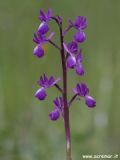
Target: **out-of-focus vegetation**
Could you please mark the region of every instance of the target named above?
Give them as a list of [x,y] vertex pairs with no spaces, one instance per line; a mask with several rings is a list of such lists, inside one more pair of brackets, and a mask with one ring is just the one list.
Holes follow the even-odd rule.
[[[34,93],[38,87],[36,83],[41,73],[53,74],[57,77],[61,72],[61,65],[59,61],[59,55],[56,50],[52,46],[48,45],[45,47],[46,53],[45,57],[41,60],[33,56],[33,51],[34,45],[32,41],[33,34],[40,23],[38,19],[39,11],[40,7],[46,10],[50,7],[53,9],[54,13],[62,15],[65,21],[64,26],[67,24],[67,19],[71,17],[73,20],[78,15],[83,15],[87,17],[88,21],[88,28],[86,29],[87,39],[84,45],[81,45],[84,52],[84,66],[86,69],[86,76],[81,78],[75,75],[75,73],[71,71],[69,73],[69,97],[71,97],[71,88],[79,81],[85,81],[89,85],[91,95],[97,99],[97,107],[94,109],[87,108],[82,101],[75,102],[71,108],[70,114],[71,124],[71,133],[73,154],[74,160],[80,159],[82,154],[116,154],[120,153],[120,99],[120,0],[73,0],[25,0],[1,0],[0,3],[0,160],[59,160],[64,159],[65,153],[65,146],[63,122],[60,120],[54,123],[49,120],[48,115],[52,108],[52,100],[59,93],[53,88],[49,90],[47,99],[44,103],[39,101],[34,98]],[[70,39],[73,32],[67,35],[66,41]],[[51,27],[57,32],[56,25],[55,26],[52,22]],[[53,40],[57,40],[57,34]]]

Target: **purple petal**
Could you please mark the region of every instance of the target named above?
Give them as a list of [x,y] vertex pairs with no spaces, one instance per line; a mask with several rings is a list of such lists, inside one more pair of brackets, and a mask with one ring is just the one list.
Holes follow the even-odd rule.
[[44,34],[40,34],[39,32],[35,33],[34,34],[33,41],[36,43],[41,45],[42,44],[46,43],[46,38]]
[[58,98],[57,96],[56,98],[53,102],[56,109],[57,109],[61,112],[63,108],[64,104],[63,102],[63,98],[61,97]]
[[59,108],[60,104],[59,103],[58,97],[56,97],[56,98],[53,102],[56,108]]
[[35,94],[35,97],[39,99],[40,100],[44,100],[45,99],[47,95],[44,88],[43,87],[38,90],[37,91]]
[[49,8],[48,13],[46,15],[43,10],[40,10],[40,14],[39,19],[42,21],[47,22],[51,19],[52,15],[52,9]]
[[77,63],[80,64],[78,63],[82,62],[82,49],[79,50],[81,51],[77,54],[76,59]]
[[67,59],[66,64],[67,62],[67,67],[73,69],[76,65],[76,60],[74,56],[69,56]]
[[39,44],[39,40],[35,32],[34,34],[33,41],[38,44]]
[[81,63],[77,65],[76,65],[75,69],[76,67],[76,73],[81,76],[85,75],[84,74],[84,69]]
[[63,43],[64,49],[67,50],[65,51],[71,55],[69,56],[74,56],[72,54],[65,43]]
[[51,18],[52,16],[52,9],[50,7],[48,10],[47,17]]
[[40,45],[39,45],[35,47],[34,50],[34,55],[38,57],[38,58],[42,58],[44,55],[44,51],[41,47]]
[[59,77],[56,81],[52,75],[49,79],[48,79],[46,75],[44,74],[43,78],[41,75],[39,82],[38,80],[38,84],[46,89],[53,86],[54,85],[59,81],[60,81],[60,79]]
[[79,84],[79,82],[76,87],[76,90],[79,95],[79,96],[86,97],[84,96],[88,95],[89,91],[89,89],[88,89],[86,84],[82,83]]
[[82,16],[78,16],[75,21],[75,25],[77,29],[85,29],[87,26],[87,22],[86,18]]
[[46,21],[46,16],[43,10],[41,8],[40,13],[39,19],[42,21]]
[[80,85],[81,90],[81,94],[84,96],[86,96],[89,92],[89,90],[86,84],[82,83]]
[[78,83],[76,87],[76,90],[79,95],[79,96],[83,96],[81,93],[81,85]]
[[95,99],[90,96],[85,96],[85,102],[88,107],[92,108],[96,106],[96,102]]
[[83,42],[86,40],[86,36],[84,32],[81,30],[79,30],[75,35],[74,37],[75,41],[82,43]]
[[57,110],[53,110],[49,115],[50,119],[53,121],[55,121],[59,119],[60,115],[59,111],[56,109]]
[[46,34],[49,30],[49,28],[47,24],[48,23],[42,22],[39,27],[38,29],[38,33],[41,34]]
[[49,85],[52,85],[55,81],[54,77],[52,76],[51,76],[48,82]]
[[42,76],[40,76],[40,81],[39,79],[38,84],[42,87],[44,87],[44,81]]
[[47,83],[48,81],[48,79],[46,75],[44,73],[44,83]]
[[71,41],[68,45],[69,46],[67,46],[70,52],[72,53],[76,53],[78,50],[78,46],[76,42],[75,41]]
[[38,31],[37,35],[38,33],[39,44],[45,44],[46,42],[46,38],[44,34],[40,34]]

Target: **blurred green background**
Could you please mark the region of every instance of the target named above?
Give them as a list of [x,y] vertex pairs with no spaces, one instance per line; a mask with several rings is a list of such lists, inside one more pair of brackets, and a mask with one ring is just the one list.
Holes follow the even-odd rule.
[[[36,83],[41,73],[54,74],[56,78],[61,74],[61,65],[59,61],[59,55],[56,50],[50,45],[45,46],[46,54],[42,60],[38,59],[33,56],[33,49],[35,45],[32,41],[34,31],[36,30],[40,22],[38,19],[39,9],[43,8],[46,12],[49,6],[52,8],[55,15],[61,15],[64,20],[64,26],[66,27],[67,23],[67,19],[71,17],[74,20],[77,15],[83,15],[87,17],[88,23],[88,27],[85,31],[87,35],[87,41],[82,45],[84,57],[84,66],[86,70],[86,76],[81,78],[75,75],[74,71],[69,71],[69,97],[72,97],[71,88],[75,86],[76,82],[83,81],[89,84],[90,90],[90,94],[97,100],[97,107],[94,109],[90,109],[86,107],[83,101],[74,103],[70,110],[71,128],[72,149],[74,160],[82,159],[83,154],[120,154],[120,80],[120,1],[118,0],[64,0],[1,0],[0,3],[0,160],[60,160],[65,159],[65,143],[63,123],[62,120],[55,122],[50,122],[48,115],[53,108],[52,101],[59,93],[53,88],[49,89],[47,99],[44,103],[39,101],[34,98],[34,94],[38,87]],[[58,42],[58,30],[53,22],[50,27],[57,32],[53,40]],[[67,36],[66,41],[71,40],[72,31]]]

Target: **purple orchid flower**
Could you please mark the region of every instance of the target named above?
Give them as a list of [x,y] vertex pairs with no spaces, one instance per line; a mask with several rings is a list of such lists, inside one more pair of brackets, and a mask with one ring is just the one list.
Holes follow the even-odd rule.
[[43,10],[40,10],[40,17],[39,17],[42,22],[38,28],[37,32],[33,34],[35,35],[34,36],[33,41],[38,44],[34,49],[34,55],[38,57],[38,58],[42,58],[44,55],[44,51],[42,47],[42,45],[46,43],[51,40],[51,39],[54,35],[53,31],[49,36],[47,39],[45,35],[49,30],[49,28],[47,23],[50,19],[52,15],[52,11],[53,10],[49,9],[47,14],[45,14]]
[[96,105],[96,103],[95,99],[88,95],[89,93],[89,89],[86,84],[82,83],[78,83],[74,89],[73,88],[73,92],[79,96],[83,97],[87,106],[91,108],[95,107]]
[[53,101],[54,105],[54,110],[51,112],[50,112],[49,116],[51,120],[55,121],[59,119],[61,113],[63,117],[63,101],[62,97],[58,97],[60,98],[56,97],[56,99]]
[[39,88],[35,94],[35,97],[39,99],[40,100],[44,100],[46,98],[47,94],[46,93],[46,89],[47,89],[55,85],[55,83],[56,85],[59,80],[60,82],[60,78],[59,77],[56,81],[53,76],[50,76],[49,80],[45,74],[43,75],[45,76],[41,76],[39,82],[38,80],[38,84],[41,86],[40,90]]
[[69,51],[70,52],[74,54],[76,54],[78,51],[78,44],[74,41],[70,41],[72,42],[68,43],[67,47]]
[[52,14],[52,10],[53,9],[49,8],[47,14],[45,14],[45,13],[41,8],[40,13],[39,19],[42,21],[47,22],[51,20]]
[[33,41],[38,44],[44,44],[50,40],[51,38],[52,40],[52,36],[53,37],[55,33],[53,31],[48,37],[47,39],[46,36],[43,34],[39,34],[39,32],[35,32],[37,33],[34,33]]
[[82,49],[80,49],[80,53],[79,51],[75,56],[75,53],[74,55],[72,51],[71,53],[71,48],[70,48],[68,44],[68,47],[65,43],[63,44],[66,51],[69,55],[66,62],[67,66],[67,68],[74,69],[75,69],[77,74],[81,76],[85,75],[84,74],[84,70],[83,66],[81,62],[82,62]]
[[78,42],[82,43],[86,40],[86,36],[84,32],[83,31],[87,26],[87,22],[86,18],[82,16],[78,16],[75,21],[76,22],[72,22],[71,18],[69,21],[70,25],[70,26],[75,28],[79,31],[75,34],[74,38],[76,42]]
[[86,17],[80,16],[78,16],[75,21],[76,22],[72,22],[72,20],[70,18],[69,21],[70,25],[78,30],[82,30],[86,28],[87,26],[87,22]]
[[42,58],[44,55],[44,51],[42,47],[42,46],[48,42],[50,40],[51,40],[54,35],[54,32],[51,33],[47,39],[46,36],[44,34],[40,34],[39,32],[35,33],[34,32],[34,36],[33,41],[38,44],[34,49],[34,55],[38,57],[38,58]]
[[70,48],[68,44],[68,47],[64,42],[63,44],[64,48],[69,55],[66,62],[67,63],[67,67],[73,69],[75,67],[76,63],[76,59],[74,54],[73,53],[72,51],[71,53],[71,46]]

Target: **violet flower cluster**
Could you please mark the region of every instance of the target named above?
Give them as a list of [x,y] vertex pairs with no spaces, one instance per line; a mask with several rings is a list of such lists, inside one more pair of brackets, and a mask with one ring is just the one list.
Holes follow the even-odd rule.
[[[53,20],[54,21],[60,26],[62,22],[62,18],[59,16],[53,16],[52,10],[50,8],[46,14],[43,10],[40,10],[39,20],[41,21],[40,25],[34,35],[33,41],[36,43],[36,47],[34,49],[34,54],[36,57],[41,59],[44,55],[44,52],[43,45],[47,43],[51,44],[55,47],[60,51],[64,48],[65,54],[65,60],[67,73],[70,69],[75,71],[75,73],[79,76],[84,76],[85,72],[82,62],[83,62],[83,57],[82,48],[80,48],[80,50],[78,45],[83,43],[86,39],[86,35],[84,31],[87,26],[87,22],[86,18],[82,16],[78,16],[75,20],[75,21],[70,20],[68,21],[69,23],[67,28],[63,31],[62,30],[62,35],[63,37],[67,34],[69,30],[73,29],[77,30],[72,40],[68,43],[67,43],[63,41],[63,48],[52,41],[52,39],[55,33],[54,32],[50,33],[49,32],[49,22]],[[38,82],[38,84],[40,87],[35,94],[35,96],[38,100],[42,101],[46,99],[47,97],[47,90],[51,87],[55,86],[60,92],[61,93],[63,93],[63,89],[58,85],[58,83],[61,79],[59,76],[56,80],[52,74],[49,78],[45,73],[42,77],[41,75],[40,78]],[[74,94],[70,101],[67,102],[69,108],[71,104],[71,103],[79,97],[83,98],[85,102],[86,105],[90,108],[96,107],[96,103],[95,99],[90,96],[88,87],[85,83],[81,82],[79,82],[76,86],[76,87],[72,89],[73,94]],[[63,96],[60,95],[53,100],[53,109],[50,113],[49,116],[51,120],[55,121],[59,119],[60,115],[64,118],[64,100]]]

